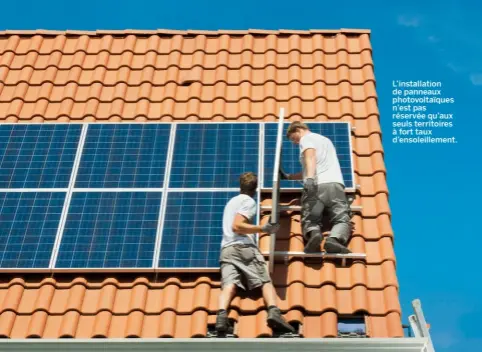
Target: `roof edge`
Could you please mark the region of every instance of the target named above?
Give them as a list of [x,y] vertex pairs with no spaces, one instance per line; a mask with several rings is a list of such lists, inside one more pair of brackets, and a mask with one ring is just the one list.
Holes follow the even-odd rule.
[[195,338],[190,339],[154,338],[150,339],[140,338],[130,338],[128,339],[6,339],[0,342],[0,347],[6,346],[9,351],[47,351],[58,350],[61,346],[64,351],[91,351],[96,350],[121,352],[122,351],[131,351],[134,347],[138,352],[151,351],[184,351],[193,350],[201,352],[208,352],[226,350],[235,351],[260,350],[262,345],[262,351],[311,351],[315,350],[323,352],[368,350],[378,352],[389,352],[399,349],[408,352],[421,352],[426,350],[427,338],[351,338],[347,339],[337,338],[295,338],[291,339],[283,338],[278,339],[240,338],[203,339]]
[[184,30],[164,29],[148,30],[136,29],[114,30],[96,30],[92,31],[86,30],[64,30],[66,31],[41,29],[31,30],[6,30],[0,31],[0,36],[10,36],[14,35],[25,36],[33,36],[37,35],[46,36],[55,36],[59,35],[76,36],[88,35],[86,36],[123,35],[209,35],[213,36],[228,35],[246,35],[250,34],[261,35],[279,35],[294,34],[303,35],[326,34],[370,34],[372,30],[366,29],[358,29],[343,28],[339,29],[313,29],[305,30],[283,29],[276,30],[260,29],[232,30],[196,30],[192,29]]

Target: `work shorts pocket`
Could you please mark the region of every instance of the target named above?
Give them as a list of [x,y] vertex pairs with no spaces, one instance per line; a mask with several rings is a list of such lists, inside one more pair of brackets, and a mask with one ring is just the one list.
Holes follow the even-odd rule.
[[252,247],[247,247],[243,246],[238,249],[241,261],[244,263],[248,264],[252,262],[256,257],[256,253],[254,248]]
[[255,252],[255,256],[256,260],[258,263],[263,265],[267,263],[266,262],[264,257],[259,250],[256,250]]

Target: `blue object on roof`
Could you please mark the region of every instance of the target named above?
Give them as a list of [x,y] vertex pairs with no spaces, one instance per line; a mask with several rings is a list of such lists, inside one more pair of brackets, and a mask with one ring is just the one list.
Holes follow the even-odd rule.
[[74,192],[71,201],[55,267],[60,268],[151,268],[152,264],[155,245],[158,221],[162,196],[162,192]]
[[89,126],[78,172],[75,187],[80,188],[158,188],[163,186],[171,126],[167,124],[97,124]]
[[67,188],[69,183],[81,133],[81,126],[73,124],[69,125],[63,124],[38,124],[34,125],[0,125],[0,188]]
[[[349,124],[342,122],[321,122],[317,123],[306,123],[312,132],[320,134],[330,139],[333,143],[335,147],[339,161],[346,188],[353,188],[353,170],[351,158],[352,153],[351,144],[351,133]],[[263,188],[271,188],[273,176],[272,174],[276,145],[277,127],[277,123],[266,123],[265,128],[264,181]],[[286,138],[286,132],[290,123],[285,123],[283,131],[283,138],[281,164],[285,172],[290,173],[296,173],[301,171],[299,151],[299,146],[294,144]],[[284,180],[281,183],[281,188],[300,188],[300,182]]]
[[159,268],[186,268],[197,267],[214,268],[219,267],[220,246],[222,238],[222,221],[224,208],[228,200],[240,193],[234,192],[215,192],[204,191],[200,192],[169,192],[168,196],[160,249]]
[[179,124],[177,128],[174,152],[171,170],[169,187],[174,188],[239,188],[239,176],[243,173],[249,171],[258,173],[259,163],[259,124],[251,123],[208,123],[204,124]]
[[65,192],[0,192],[0,268],[47,268],[49,264],[65,199]]

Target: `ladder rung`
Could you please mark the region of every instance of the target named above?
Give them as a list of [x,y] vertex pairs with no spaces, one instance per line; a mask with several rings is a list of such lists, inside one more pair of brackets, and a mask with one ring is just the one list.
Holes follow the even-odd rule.
[[[299,211],[301,210],[301,206],[297,205],[295,206],[280,206],[279,209],[281,211]],[[350,207],[353,212],[361,212],[362,210],[362,206],[358,206],[352,205]],[[260,207],[261,210],[264,211],[268,210],[272,210],[272,206],[271,205],[267,206],[265,205]]]
[[[309,253],[289,251],[275,251],[274,254],[275,257],[295,257],[318,258],[316,257],[325,258],[329,258],[336,259],[334,258],[347,259],[366,259],[366,253],[359,253],[337,254],[330,254],[325,252],[315,253]],[[265,256],[269,256],[270,252],[263,252],[262,254]]]
[[[285,193],[301,193],[302,189],[301,187],[296,188],[294,187],[292,188],[280,188],[280,193],[284,194]],[[354,187],[348,187],[344,189],[344,192],[348,194],[356,193],[357,190],[360,190],[361,186],[359,184],[355,184]],[[264,188],[260,188],[260,191],[264,193],[270,193],[274,190],[272,188],[268,188],[262,187]]]

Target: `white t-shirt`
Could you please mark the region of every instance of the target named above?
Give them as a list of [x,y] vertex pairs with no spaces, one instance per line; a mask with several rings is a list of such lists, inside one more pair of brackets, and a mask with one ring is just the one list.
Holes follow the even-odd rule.
[[247,218],[252,225],[256,212],[256,203],[254,199],[245,194],[240,194],[240,195],[233,197],[227,204],[224,209],[223,218],[223,237],[221,245],[221,248],[238,243],[251,244],[255,244],[254,234],[244,235],[233,232],[232,227],[236,214],[238,213]]
[[306,149],[314,148],[316,152],[316,176],[318,184],[325,183],[331,183],[333,182],[342,184],[344,186],[343,178],[335,148],[330,139],[317,133],[309,132],[300,139],[299,148],[300,146],[300,159],[303,169],[303,179],[306,179],[306,170],[303,153]]

